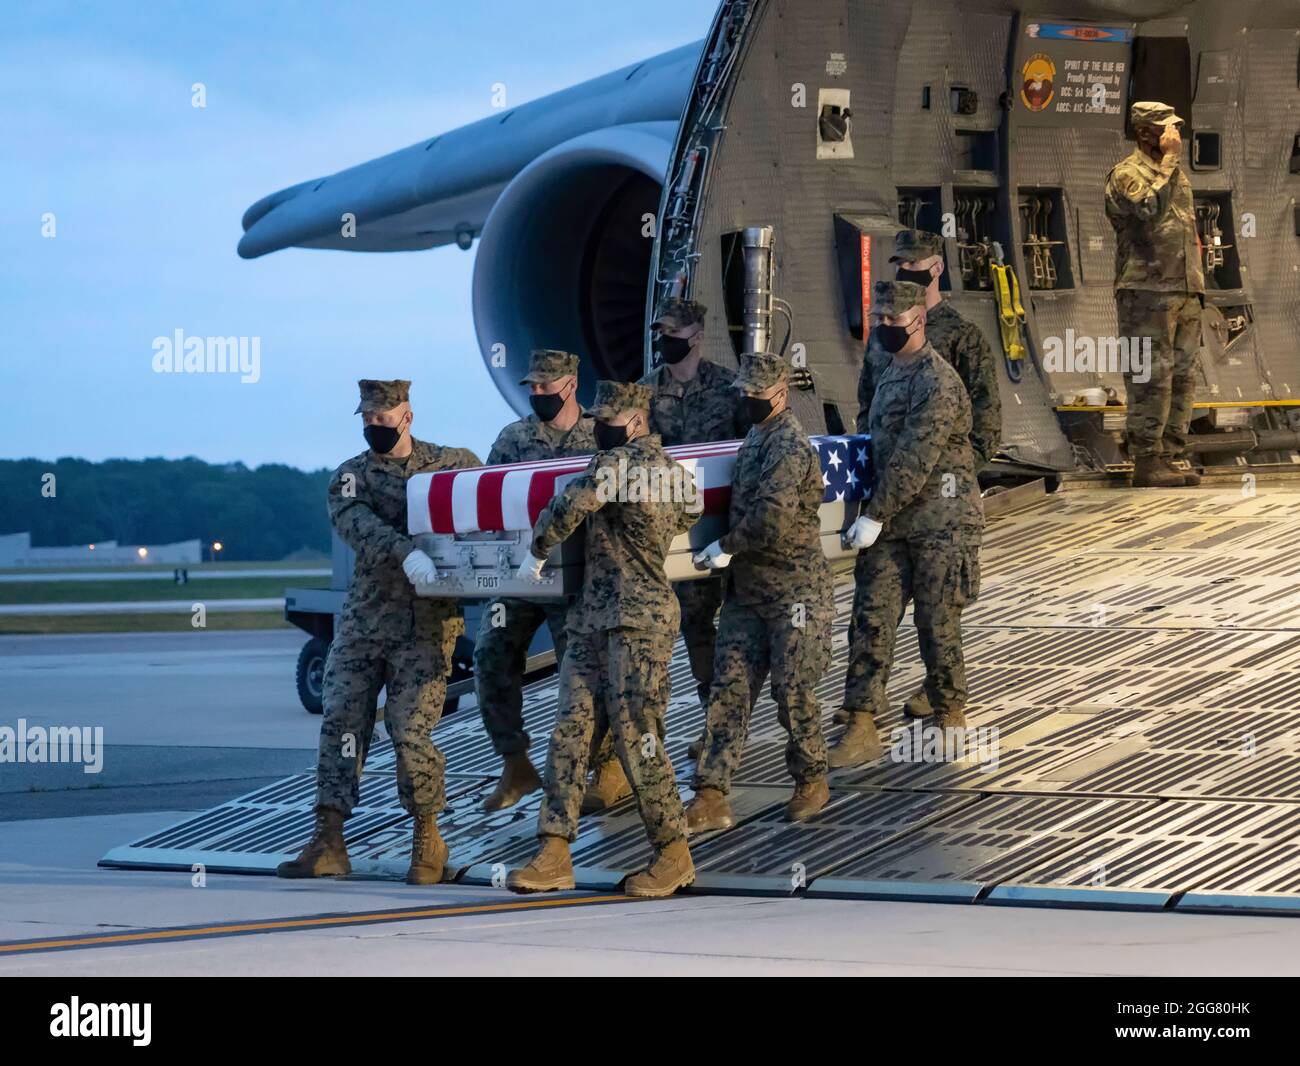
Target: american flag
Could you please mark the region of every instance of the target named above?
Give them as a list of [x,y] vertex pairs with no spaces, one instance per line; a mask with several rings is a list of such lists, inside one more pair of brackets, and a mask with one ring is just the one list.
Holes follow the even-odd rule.
[[[549,501],[589,465],[590,455],[566,458],[414,475],[407,483],[408,528],[411,535],[531,530]],[[811,437],[821,462],[826,502],[863,499],[870,494],[870,455],[869,436]],[[703,495],[704,514],[724,515],[729,511],[732,475],[741,440],[669,447],[666,451],[690,472]]]
[[869,435],[848,435],[844,436],[813,436],[811,440],[818,453],[823,473],[824,502],[848,502],[865,500],[870,497],[874,479]]

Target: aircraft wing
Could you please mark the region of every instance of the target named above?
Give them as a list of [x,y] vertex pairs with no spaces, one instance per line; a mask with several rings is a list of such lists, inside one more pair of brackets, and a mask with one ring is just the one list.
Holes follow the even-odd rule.
[[[238,254],[247,260],[290,247],[376,252],[421,250],[451,243],[459,237],[477,236],[500,193],[515,175],[540,155],[573,138],[601,129],[629,124],[680,119],[703,44],[702,40],[673,50],[329,176],[297,184],[264,197],[245,211]],[[356,217],[355,236],[343,237],[345,213]]]

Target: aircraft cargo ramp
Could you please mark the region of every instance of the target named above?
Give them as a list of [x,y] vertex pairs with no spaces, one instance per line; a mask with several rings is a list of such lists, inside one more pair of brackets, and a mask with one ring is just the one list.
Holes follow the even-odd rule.
[[[983,558],[984,589],[965,617],[971,724],[986,745],[956,762],[896,762],[832,773],[832,803],[810,822],[791,826],[780,817],[789,790],[774,707],[766,693],[759,705],[733,797],[738,826],[693,842],[699,891],[1300,914],[1300,480],[1252,483],[1248,476],[1193,490],[1136,491],[1067,486],[990,522]],[[298,849],[310,833],[315,777],[305,771],[109,852],[101,866],[266,872]],[[533,851],[538,795],[495,816],[480,810],[500,768],[474,711],[447,718],[435,735],[448,760],[448,809],[441,820],[455,874],[464,883],[497,884]],[[391,748],[380,730],[364,774],[361,805],[347,825],[355,876],[402,876],[407,863],[410,826],[396,799]],[[586,817],[573,853],[579,887],[608,890],[644,861],[648,850],[634,807],[628,801],[604,816]],[[668,713],[669,752],[685,789],[691,768],[685,750],[702,726],[684,653],[673,664],[674,699]],[[842,690],[851,584],[840,584],[834,665],[819,689],[828,724]],[[890,700],[895,709],[920,680],[921,668],[909,617],[903,628]],[[556,692],[553,678],[528,689],[524,714],[538,750],[549,734]],[[886,746],[902,719],[897,709],[880,726]]]

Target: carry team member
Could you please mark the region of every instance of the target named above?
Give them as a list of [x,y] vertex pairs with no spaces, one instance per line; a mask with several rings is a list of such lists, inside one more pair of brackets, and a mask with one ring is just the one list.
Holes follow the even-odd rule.
[[449,852],[437,826],[437,813],[443,808],[445,759],[429,736],[441,715],[457,637],[465,630],[454,600],[418,597],[415,586],[438,580],[434,561],[414,544],[407,527],[406,479],[417,473],[480,466],[477,456],[465,449],[440,447],[411,437],[410,381],[359,381],[365,440],[370,448],[339,466],[328,487],[328,506],[334,530],[356,553],[355,569],[325,666],[314,835],[300,854],[277,868],[279,877],[298,878],[348,874],[351,868],[341,829],[358,801],[360,775],[375,723],[379,691],[386,688],[385,725],[394,745],[399,801],[414,820],[411,860],[406,879],[410,884],[432,884],[441,880]]
[[[570,606],[565,602],[544,602],[504,597],[489,602],[483,611],[474,651],[474,669],[477,700],[484,725],[497,754],[503,758],[503,773],[495,790],[484,803],[484,810],[495,811],[511,807],[526,795],[540,788],[542,782],[528,756],[530,739],[523,726],[522,687],[528,649],[538,628],[545,622],[550,631],[558,665],[563,659],[565,644],[565,620]],[[489,466],[595,453],[594,423],[577,402],[579,356],[558,350],[533,350],[528,373],[519,383],[531,387],[530,403],[534,413],[504,427],[489,453]]]
[[[694,869],[686,842],[685,821],[672,766],[663,743],[670,653],[680,623],[679,608],[663,567],[672,539],[690,528],[699,513],[698,494],[688,472],[667,455],[659,438],[649,432],[650,388],[639,384],[602,381],[592,410],[598,451],[583,474],[569,483],[548,505],[535,524],[531,554],[520,567],[520,576],[537,581],[551,551],[585,524],[583,588],[568,617],[568,646],[560,671],[557,718],[547,757],[544,799],[539,819],[540,850],[526,867],[511,872],[506,885],[520,893],[574,888],[570,844],[576,837],[586,769],[593,740],[608,729],[626,777],[630,782],[654,854],[646,870],[627,879],[626,892],[633,896],[663,897],[694,881]],[[640,491],[658,483],[658,491]]]
[[978,595],[983,513],[972,453],[970,400],[958,374],[927,342],[925,290],[912,282],[886,281],[875,284],[870,310],[879,344],[893,355],[891,364],[878,381],[869,420],[876,485],[863,513],[846,534],[850,545],[859,549],[850,649],[843,706],[850,722],[828,755],[831,767],[857,766],[883,754],[874,720],[887,710],[886,688],[893,659],[896,633],[909,601],[913,603],[916,629],[926,672],[924,688],[938,728],[963,727],[967,691],[960,624],[962,607]]
[[823,476],[819,458],[789,404],[789,366],[778,354],[745,355],[735,385],[742,391],[752,426],[738,452],[733,476],[728,532],[696,556],[697,564],[727,571],[727,585],[720,618],[705,746],[693,778],[696,795],[686,811],[691,834],[732,827],[734,820],[727,796],[746,741],[751,710],[769,676],[780,723],[789,731],[784,759],[796,786],[785,811],[789,821],[803,821],[828,803],[826,748],[822,734],[816,686],[829,664],[834,607],[831,569],[821,547],[819,511],[823,501]]

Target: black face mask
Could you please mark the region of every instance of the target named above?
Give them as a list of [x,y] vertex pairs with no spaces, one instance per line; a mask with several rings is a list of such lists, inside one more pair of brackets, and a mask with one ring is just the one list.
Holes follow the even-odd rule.
[[907,327],[896,325],[882,324],[876,326],[874,332],[877,340],[885,351],[893,354],[898,352],[906,346],[915,331]]
[[933,279],[930,270],[916,270],[906,269],[899,267],[896,272],[896,280],[901,281],[912,282],[927,289]]
[[565,398],[559,394],[531,394],[530,399],[530,404],[536,416],[544,422],[550,422],[558,416],[565,403]]
[[598,450],[603,451],[619,447],[628,443],[628,429],[627,425],[617,426],[604,422],[596,421],[594,427],[594,435]]
[[773,407],[773,399],[767,398],[744,396],[743,401],[746,414],[751,424],[756,425],[763,423],[770,417]]
[[391,453],[398,443],[402,434],[402,427],[389,427],[376,424],[364,426],[363,434],[367,443],[375,453],[383,455]]
[[691,345],[689,339],[679,338],[660,333],[655,339],[654,346],[663,362],[670,365],[678,364],[691,353]]

